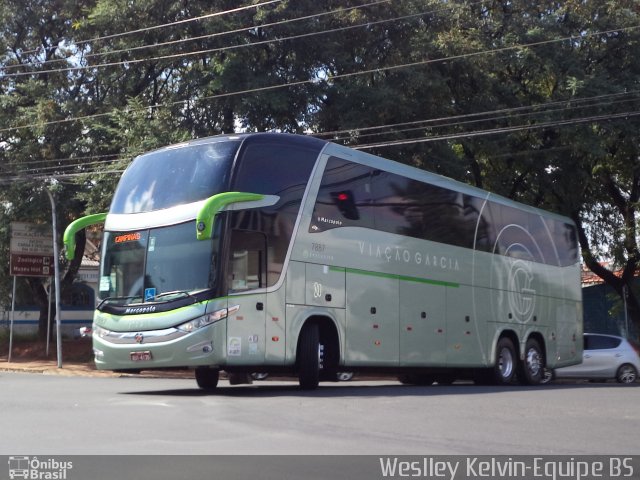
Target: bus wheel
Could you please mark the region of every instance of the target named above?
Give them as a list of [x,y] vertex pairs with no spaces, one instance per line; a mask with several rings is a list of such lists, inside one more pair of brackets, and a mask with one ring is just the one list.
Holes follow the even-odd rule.
[[321,355],[321,351],[319,339],[319,329],[317,324],[309,324],[304,327],[300,336],[298,350],[298,374],[300,387],[305,390],[312,390],[318,387],[320,375]]
[[507,337],[503,337],[498,340],[496,351],[496,359],[493,371],[493,380],[498,385],[505,385],[510,384],[514,380],[516,367],[516,355],[515,348],[512,341]]
[[524,360],[521,365],[521,380],[528,385],[539,385],[543,381],[545,374],[545,367],[544,355],[538,341],[532,338],[529,338],[526,343]]
[[208,367],[197,367],[195,370],[195,376],[197,384],[201,389],[211,391],[209,390],[214,390],[217,386],[219,378],[219,370],[214,368]]

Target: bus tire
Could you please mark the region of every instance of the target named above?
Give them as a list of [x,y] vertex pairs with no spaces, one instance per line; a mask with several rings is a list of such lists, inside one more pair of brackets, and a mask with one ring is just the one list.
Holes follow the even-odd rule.
[[214,390],[217,386],[219,378],[219,370],[211,367],[202,366],[195,369],[195,377],[198,387],[204,390],[210,391]]
[[537,385],[541,384],[545,376],[545,361],[544,354],[537,339],[529,338],[526,343],[525,347],[524,358],[521,364],[521,373],[520,377],[522,382],[527,385]]
[[320,376],[320,352],[319,329],[317,324],[309,324],[304,327],[301,333],[298,348],[298,375],[300,387],[304,390],[313,390],[318,387]]
[[515,347],[511,339],[507,337],[503,337],[498,340],[496,347],[496,355],[495,364],[493,368],[493,382],[497,385],[506,385],[510,384],[514,381],[516,372],[517,358]]

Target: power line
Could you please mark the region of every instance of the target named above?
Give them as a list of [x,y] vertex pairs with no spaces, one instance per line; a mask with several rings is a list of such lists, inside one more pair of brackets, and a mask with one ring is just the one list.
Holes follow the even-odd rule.
[[[356,135],[358,139],[367,137],[401,133],[429,128],[456,127],[473,123],[493,121],[517,117],[537,115],[544,115],[555,112],[609,106],[619,103],[638,101],[640,98],[623,98],[627,97],[634,97],[640,94],[640,90],[598,95],[588,97],[575,97],[568,99],[527,106],[513,107],[487,111],[418,120],[414,121],[363,127],[354,127],[346,129],[315,133],[311,135],[320,138],[331,137],[332,141],[346,140]],[[101,162],[116,161],[121,154],[105,154],[101,155],[78,156],[62,158],[31,160],[20,161],[20,166],[30,166],[30,170],[37,171],[41,164],[48,165],[52,163],[60,163],[72,161],[79,162],[85,160],[96,160],[105,159]],[[59,165],[55,168],[80,167],[87,164],[87,162]],[[142,152],[131,152],[130,156],[134,156]],[[399,127],[407,127],[409,128],[396,129]]]
[[[80,41],[74,42],[75,46],[83,45],[109,39],[117,38],[125,36],[159,29],[197,21],[247,10],[283,1],[284,0],[268,0],[261,3],[248,5],[227,10],[219,12],[215,12],[196,17],[190,18],[153,26],[138,29],[126,32],[122,32]],[[33,53],[37,53],[38,49],[21,52],[24,54]],[[57,49],[58,45],[45,48],[50,50]]]
[[[640,94],[640,90],[629,91],[598,95],[587,97],[574,97],[564,100],[560,100],[538,104],[525,106],[505,108],[494,110],[464,114],[446,116],[414,121],[364,127],[354,127],[341,130],[329,131],[315,134],[313,135],[321,138],[324,137],[356,132],[363,132],[387,128],[396,127],[410,126],[427,123],[434,123],[444,121],[482,117],[490,115],[515,113],[525,111],[536,109],[546,109],[550,107],[563,106],[569,108],[579,108],[579,104],[616,98]],[[614,102],[610,102],[605,104],[599,103],[584,106],[584,108],[595,106],[612,104]]]
[[447,134],[430,137],[407,139],[351,146],[350,148],[357,149],[366,149],[382,147],[404,145],[465,138],[468,138],[527,130],[532,130],[594,122],[598,122],[631,117],[640,116],[640,111],[630,111],[615,114],[599,115],[573,119],[552,121],[535,124],[506,127],[500,127],[472,132],[452,134]]
[[439,11],[452,9],[450,8],[435,10],[375,21],[369,21],[361,24],[342,27],[326,30],[301,34],[249,43],[188,52],[184,52],[172,54],[102,63],[94,65],[89,65],[59,68],[34,71],[29,71],[3,74],[3,78],[9,78],[56,73],[73,72],[77,71],[88,70],[125,65],[129,66],[140,63],[189,58],[207,54],[218,53],[276,43],[322,35],[331,34],[365,27],[415,18],[434,13]]
[[[536,47],[569,41],[582,40],[589,37],[639,29],[640,25],[578,35],[515,45],[456,55],[434,59],[430,59],[385,67],[379,67],[362,71],[332,75],[325,80],[316,78],[262,87],[200,97],[201,98],[169,102],[168,104],[159,104],[146,106],[139,109],[131,109],[131,111],[141,111],[183,105],[189,102],[201,102],[205,100],[211,100],[264,92],[293,87],[335,81],[359,76],[392,71],[438,63],[475,57],[488,54],[495,54],[519,49]],[[4,133],[24,129],[98,118],[110,115],[119,110],[115,109],[113,111],[102,113],[38,123],[0,129],[0,133]]]
[[[83,58],[86,59],[142,50],[152,48],[156,48],[194,41],[214,38],[222,36],[244,32],[254,29],[261,28],[266,28],[288,24],[322,17],[364,8],[383,3],[388,3],[392,0],[377,0],[368,3],[356,6],[328,11],[310,15],[263,24],[258,24],[210,34],[145,45],[123,49],[92,53],[83,55]],[[68,58],[57,58],[36,63],[38,66],[47,65],[53,63],[67,62]],[[4,69],[14,69],[23,68],[26,64],[17,64],[15,65],[7,65],[0,67]],[[97,67],[95,65],[83,67],[88,69]],[[489,0],[482,0],[474,3],[483,3]],[[31,74],[38,74],[44,72],[28,72]],[[30,53],[28,51],[22,53]]]
[[[457,127],[475,123],[495,121],[520,117],[528,117],[544,115],[548,115],[555,112],[609,106],[621,103],[626,103],[640,100],[640,98],[632,98],[584,105],[569,105],[571,101],[558,101],[545,104],[527,107],[517,107],[487,112],[446,117],[372,127],[356,128],[333,132],[331,140],[347,140],[356,135],[358,139],[368,137],[410,132],[411,131],[449,127]],[[313,135],[321,138],[326,137],[327,133]],[[488,116],[488,115],[496,113],[501,115]],[[402,126],[409,128],[393,129]],[[616,96],[621,94],[613,94],[609,96]],[[522,111],[526,109],[536,111]],[[372,133],[359,133],[368,131]],[[603,98],[608,96],[598,96]]]
[[66,162],[72,160],[76,161],[87,160],[92,160],[96,159],[105,158],[116,157],[121,154],[107,154],[99,155],[94,155],[80,156],[76,156],[61,158],[46,159],[32,160],[27,160],[19,162],[22,165],[29,165],[46,164],[56,162]]
[[[428,137],[413,138],[391,141],[379,142],[361,145],[352,145],[351,148],[359,150],[433,142],[500,134],[506,134],[515,132],[557,127],[571,126],[580,124],[605,121],[640,116],[640,109],[613,114],[595,115],[564,120],[556,120],[534,124],[500,127],[469,132],[436,135]],[[103,174],[122,173],[125,169],[109,170],[100,170],[92,169],[81,172],[64,173],[66,169],[85,168],[92,165],[102,165],[125,160],[125,158],[119,158],[104,162],[81,163],[62,167],[50,167],[39,169],[27,169],[18,171],[16,176],[4,177],[10,179],[16,179],[25,174],[34,179],[43,179],[52,177],[59,178],[72,178],[85,176],[98,173]],[[56,170],[54,175],[43,173],[43,170]],[[132,152],[131,156],[136,156]]]

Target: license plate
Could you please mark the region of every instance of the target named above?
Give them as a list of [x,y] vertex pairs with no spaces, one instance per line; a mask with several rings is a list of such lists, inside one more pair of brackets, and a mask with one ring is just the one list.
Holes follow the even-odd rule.
[[142,361],[148,361],[152,360],[152,353],[149,351],[140,351],[136,352],[130,352],[130,357],[131,361],[137,362]]

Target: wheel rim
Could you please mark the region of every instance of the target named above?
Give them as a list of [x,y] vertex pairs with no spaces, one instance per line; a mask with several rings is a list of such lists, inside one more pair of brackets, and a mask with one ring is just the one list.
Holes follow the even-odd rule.
[[636,381],[637,375],[633,367],[629,366],[622,366],[618,377],[621,383],[632,383]]
[[502,348],[500,352],[499,359],[499,367],[500,373],[503,379],[510,378],[513,372],[514,364],[512,352],[509,348]]
[[324,368],[324,345],[320,343],[318,345],[318,364],[319,370],[323,370]]
[[526,365],[529,372],[532,377],[536,377],[540,375],[543,365],[542,357],[539,351],[534,348],[528,350],[526,357]]

